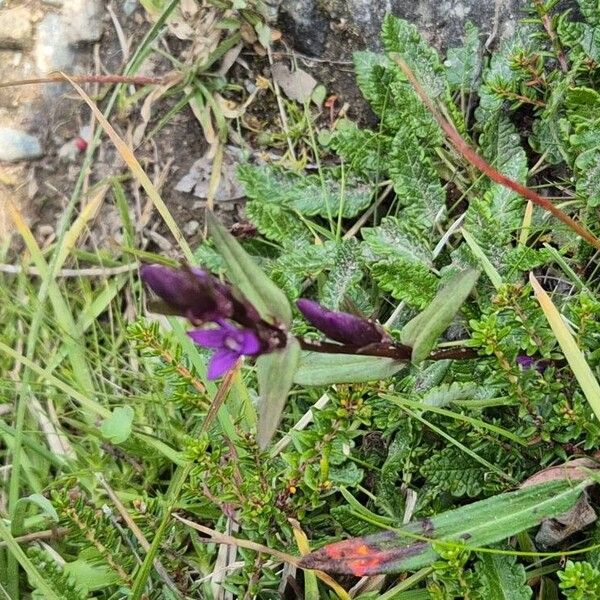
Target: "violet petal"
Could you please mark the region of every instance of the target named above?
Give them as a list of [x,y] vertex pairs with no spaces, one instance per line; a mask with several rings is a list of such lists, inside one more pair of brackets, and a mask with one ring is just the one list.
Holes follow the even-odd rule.
[[298,299],[297,304],[298,308],[309,322],[331,339],[346,344],[361,346],[384,341],[385,333],[372,321],[344,312],[328,310],[317,302],[306,299]]
[[199,330],[195,330],[188,332],[188,336],[198,345],[208,348],[219,348],[223,347],[225,339],[229,333],[220,327],[219,329]]
[[253,355],[258,353],[261,349],[262,345],[260,340],[256,334],[251,330],[243,330],[242,333],[241,343],[241,347],[240,352],[245,355]]
[[216,351],[212,356],[208,364],[207,375],[208,379],[213,380],[222,376],[234,366],[240,355],[233,351],[223,348]]

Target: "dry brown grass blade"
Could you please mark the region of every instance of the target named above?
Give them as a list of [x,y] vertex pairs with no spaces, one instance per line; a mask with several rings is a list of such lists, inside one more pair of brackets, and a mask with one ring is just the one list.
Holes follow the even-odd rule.
[[[233,545],[251,550],[272,556],[284,562],[290,563],[299,568],[299,558],[295,556],[282,552],[254,542],[226,535],[177,515],[173,513],[173,517],[188,526],[206,535],[210,536],[209,539],[202,539],[198,540],[207,543],[212,543]],[[331,587],[341,600],[352,600],[347,592],[331,577],[323,572],[315,570],[314,572],[318,578]]]

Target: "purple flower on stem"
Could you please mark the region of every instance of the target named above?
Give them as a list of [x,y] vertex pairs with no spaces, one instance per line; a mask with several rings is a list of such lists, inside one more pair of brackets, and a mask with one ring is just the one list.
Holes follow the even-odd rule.
[[524,355],[519,355],[516,359],[516,363],[524,370],[528,370],[534,367],[538,372],[543,373],[549,365],[550,365],[551,361],[540,359],[536,359],[532,357]]
[[140,266],[140,274],[145,284],[151,289],[176,313],[196,322],[208,322],[231,317],[234,309],[230,290],[215,277],[200,269],[187,267],[176,269],[160,265],[149,265],[145,264]]
[[380,343],[388,339],[382,328],[372,321],[349,313],[329,310],[313,300],[301,299],[297,301],[298,308],[309,322],[331,339],[345,344],[363,347],[375,343]]
[[225,321],[219,320],[217,329],[199,330],[192,331],[187,334],[198,345],[216,350],[209,361],[207,375],[209,379],[217,379],[234,367],[238,359],[243,355],[258,355],[262,349],[262,344],[255,332],[250,329],[240,329]]

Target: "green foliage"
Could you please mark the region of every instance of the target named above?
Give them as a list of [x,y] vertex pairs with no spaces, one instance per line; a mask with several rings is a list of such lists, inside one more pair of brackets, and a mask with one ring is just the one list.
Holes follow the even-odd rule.
[[568,600],[582,600],[597,597],[600,593],[600,571],[585,561],[574,562],[569,559],[564,569],[557,574],[560,580],[559,586]]
[[[181,320],[160,321],[144,315],[146,305],[135,276],[54,278],[53,292],[72,312],[77,331],[62,328],[37,278],[0,274],[0,369],[4,373],[0,452],[6,466],[7,526],[50,587],[66,599],[221,597],[271,599],[282,594],[326,598],[333,595],[321,581],[316,592],[298,575],[282,593],[284,566],[279,557],[237,545],[210,543],[177,517],[283,552],[300,554],[294,530],[298,522],[313,550],[343,538],[405,528],[408,571],[429,565],[415,576],[386,579],[372,596],[392,597],[392,586],[400,586],[399,598],[522,600],[543,595],[539,581],[550,582],[568,598],[599,597],[598,551],[587,552],[564,566],[500,552],[536,551],[534,538],[541,516],[565,511],[580,492],[576,485],[550,480],[544,501],[514,505],[513,499],[533,494],[519,484],[542,469],[600,450],[600,428],[526,280],[531,270],[548,291],[596,377],[600,366],[599,258],[568,229],[509,190],[484,178],[454,150],[393,59],[401,55],[444,115],[474,149],[504,174],[536,189],[598,235],[600,231],[600,20],[597,0],[579,0],[582,22],[552,1],[530,3],[526,22],[490,56],[475,26],[467,26],[463,45],[440,57],[411,24],[388,15],[382,34],[384,53],[360,52],[353,55],[358,86],[378,120],[367,129],[345,117],[330,123],[328,111],[318,114],[284,103],[291,126],[278,137],[295,149],[277,162],[240,165],[238,176],[248,196],[237,241],[211,221],[212,235],[193,252],[198,264],[235,284],[293,334],[318,342],[322,337],[293,307],[299,297],[314,298],[329,308],[359,314],[383,322],[392,341],[420,348],[419,365],[379,356],[301,352],[298,368],[274,354],[252,359],[220,384],[206,380],[206,351],[193,345]],[[118,266],[132,259],[76,248],[68,266]],[[255,2],[211,2],[212,6],[243,11],[253,30],[265,36]],[[598,526],[579,531],[556,550],[589,547],[598,542]],[[40,596],[24,575],[12,581],[0,573],[0,584],[27,597]],[[144,261],[173,260],[154,256],[130,224],[126,229],[128,252],[139,243]],[[446,286],[468,268],[483,272],[477,282],[458,292]],[[92,377],[88,390],[68,358],[75,345]],[[18,555],[8,545],[0,559],[6,566]],[[30,349],[26,339],[39,317],[40,325]],[[226,98],[236,88],[217,80]],[[497,543],[509,536],[506,548],[476,546]],[[446,353],[443,360],[429,360],[430,351]],[[53,257],[57,241],[43,251]],[[129,204],[122,190],[121,214]]]

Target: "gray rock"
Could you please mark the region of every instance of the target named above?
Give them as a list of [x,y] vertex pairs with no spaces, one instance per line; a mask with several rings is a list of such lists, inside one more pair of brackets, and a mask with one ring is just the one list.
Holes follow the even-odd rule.
[[35,53],[36,66],[40,74],[46,74],[52,71],[61,70],[70,70],[75,58],[74,52],[69,43],[68,32],[64,20],[58,15],[54,13],[48,13],[38,25]]
[[32,41],[32,33],[31,15],[29,9],[24,6],[20,6],[10,9],[0,9],[0,48],[9,49],[22,49],[30,45]]
[[69,38],[72,43],[89,42],[96,42],[101,38],[103,30],[103,22],[102,20],[104,9],[102,0],[70,0],[63,4],[63,17],[67,24],[69,34]]
[[311,56],[319,56],[324,53],[329,26],[329,16],[322,11],[314,0],[282,0],[280,7],[280,21],[284,29],[290,33],[294,41],[294,45],[297,50]]
[[44,154],[38,138],[23,131],[7,127],[0,127],[0,161],[14,162],[22,160],[29,160],[41,157]]
[[[494,23],[496,1],[492,0],[281,0],[279,21],[285,32],[291,35],[296,50],[319,57],[328,45],[344,50],[344,58],[348,58],[353,50],[363,48],[380,49],[380,31],[385,15],[390,13],[415,23],[426,39],[440,50],[460,44],[463,35],[465,23],[470,20],[479,27],[484,39],[491,33]],[[519,18],[523,16],[522,10],[530,0],[499,0],[498,41],[511,35]]]

